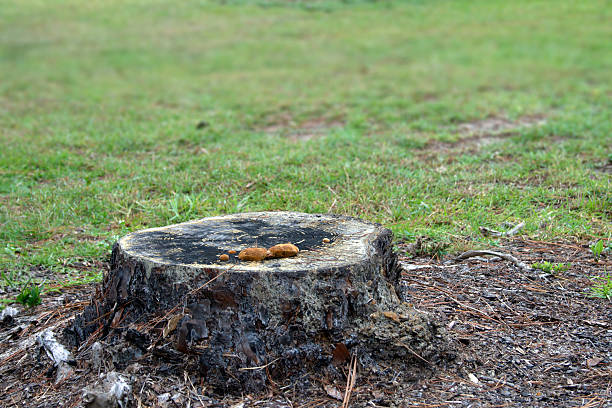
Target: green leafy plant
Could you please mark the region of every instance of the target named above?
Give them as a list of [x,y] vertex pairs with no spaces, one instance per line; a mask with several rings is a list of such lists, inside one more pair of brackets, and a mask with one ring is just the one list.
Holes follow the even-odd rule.
[[607,276],[599,276],[591,278],[596,282],[590,289],[589,297],[594,297],[607,299],[612,301],[612,274],[608,273]]
[[33,307],[41,304],[41,287],[36,285],[32,285],[26,284],[22,289],[20,294],[17,296],[16,301],[28,307]]
[[533,263],[532,266],[534,269],[538,269],[551,274],[557,274],[564,271],[568,270],[572,263],[552,263],[548,261],[545,261],[540,263]]
[[602,254],[604,250],[604,245],[603,240],[600,239],[590,247],[591,250],[596,261],[598,261]]
[[604,249],[603,240],[598,240],[597,242],[592,245],[590,247],[595,259],[599,259]]

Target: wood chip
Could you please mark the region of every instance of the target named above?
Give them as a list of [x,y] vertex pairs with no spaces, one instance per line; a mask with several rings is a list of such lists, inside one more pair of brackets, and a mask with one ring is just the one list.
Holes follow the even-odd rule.
[[384,316],[398,323],[400,322],[400,320],[398,314],[392,311],[387,311],[383,312]]
[[477,377],[473,374],[472,373],[468,373],[468,377],[471,382],[475,384],[479,384],[480,382]]
[[325,385],[325,390],[328,396],[337,400],[342,401],[343,399],[342,395],[338,389],[335,386],[331,385]]

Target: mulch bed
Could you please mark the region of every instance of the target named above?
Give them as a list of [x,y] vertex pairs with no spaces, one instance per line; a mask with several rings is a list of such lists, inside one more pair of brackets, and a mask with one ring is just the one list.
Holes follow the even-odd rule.
[[[538,270],[522,272],[505,260],[473,258],[454,264],[437,260],[401,258],[405,268],[402,284],[403,297],[418,310],[430,313],[445,327],[456,351],[457,359],[433,366],[424,363],[413,373],[405,373],[388,366],[385,376],[373,376],[358,372],[356,383],[351,393],[351,406],[384,407],[612,407],[612,302],[606,299],[586,297],[592,276],[601,276],[612,270],[612,261],[605,259],[595,262],[587,246],[573,243],[551,243],[514,239],[493,250],[511,254],[528,264],[541,261],[571,263],[569,270],[553,275]],[[83,406],[82,390],[99,380],[99,374],[84,357],[86,350],[76,351],[77,364],[71,377],[56,385],[53,364],[35,343],[20,350],[17,344],[53,325],[57,334],[66,326],[74,314],[83,309],[96,289],[92,286],[82,286],[46,296],[41,307],[21,312],[13,321],[0,323],[0,399],[0,406],[49,407],[61,406],[65,408]],[[346,384],[315,375],[306,376],[297,383],[278,384],[265,394],[224,397],[212,394],[196,373],[184,371],[185,364],[170,354],[165,357],[145,355],[122,372],[132,386],[132,406],[195,407],[203,406],[266,407],[330,407],[341,406]],[[101,372],[112,369],[110,360]],[[348,375],[348,364],[339,370]]]
[[[553,244],[530,241],[516,241],[506,244],[502,251],[511,253],[528,264],[543,261],[571,263],[570,269],[555,276],[540,271],[522,272],[504,261],[468,260],[458,265],[432,265],[407,272],[405,276],[405,296],[411,300],[417,309],[431,312],[443,322],[460,345],[460,363],[413,387],[414,394],[406,393],[406,405],[427,406],[546,406],[609,407],[612,403],[612,305],[608,300],[585,297],[585,291],[592,285],[591,276],[601,275],[608,264],[595,263],[587,247],[568,244]],[[470,380],[470,374],[478,380],[478,385]]]

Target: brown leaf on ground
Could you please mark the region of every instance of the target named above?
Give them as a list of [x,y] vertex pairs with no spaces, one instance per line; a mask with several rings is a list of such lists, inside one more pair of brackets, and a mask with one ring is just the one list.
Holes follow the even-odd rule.
[[346,361],[350,357],[350,353],[348,349],[344,343],[337,343],[333,351],[333,361],[335,365],[341,364]]

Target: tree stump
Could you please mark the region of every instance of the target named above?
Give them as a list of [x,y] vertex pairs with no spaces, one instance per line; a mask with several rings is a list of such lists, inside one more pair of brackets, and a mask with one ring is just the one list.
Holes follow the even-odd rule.
[[[185,359],[204,376],[207,383],[222,392],[260,390],[270,379],[287,378],[311,369],[333,370],[334,364],[342,364],[351,354],[357,356],[360,364],[376,370],[377,362],[393,360],[402,364],[430,364],[440,350],[441,333],[425,314],[419,313],[398,298],[397,291],[400,270],[392,245],[392,233],[379,225],[344,216],[287,212],[258,212],[214,217],[132,233],[120,239],[114,246],[110,272],[104,277],[102,295],[74,322],[73,333],[81,343],[93,334],[121,340],[132,346],[122,348],[126,358],[115,361],[117,365],[126,364],[130,357],[165,348],[185,354]],[[281,243],[292,243],[300,249],[296,257],[248,262],[237,259],[240,251],[249,247],[267,248]],[[230,260],[220,261],[222,254],[227,254]]]

